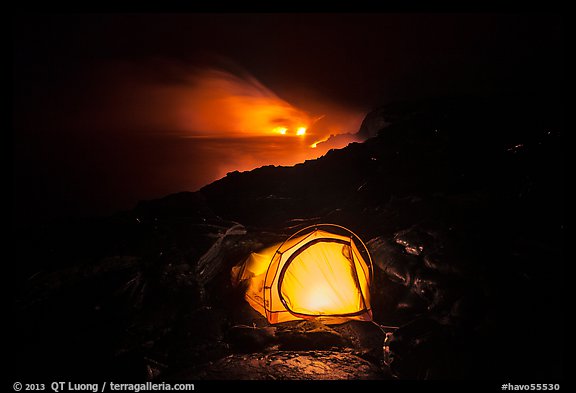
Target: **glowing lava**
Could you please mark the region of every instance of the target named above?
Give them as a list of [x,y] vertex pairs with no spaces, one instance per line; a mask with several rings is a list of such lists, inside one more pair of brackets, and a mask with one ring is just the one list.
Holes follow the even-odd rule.
[[187,92],[184,102],[187,108],[181,112],[183,123],[192,135],[214,135],[230,137],[248,137],[263,136],[272,134],[289,135],[305,135],[307,129],[316,121],[307,112],[282,99],[271,90],[262,84],[253,77],[247,74],[239,76],[225,71],[213,70],[202,70],[193,75],[190,88]]
[[317,141],[310,145],[311,148],[317,148],[317,145],[324,142],[328,141],[332,135],[330,136]]
[[[265,165],[289,166],[320,157],[331,149],[343,147],[356,138],[350,133],[358,130],[365,114],[314,98],[292,92],[288,95],[299,103],[282,98],[271,89],[246,72],[238,71],[234,73],[223,69],[204,69],[192,68],[178,75],[180,83],[137,84],[123,90],[131,92],[122,102],[129,102],[131,106],[111,117],[125,119],[125,112],[143,114],[136,118],[137,124],[126,125],[126,129],[165,130],[178,137],[195,140],[190,144],[195,153],[182,160],[193,162],[193,168],[185,172],[195,181],[194,186],[206,184],[234,171],[246,171]],[[185,176],[176,173],[173,169],[170,176]],[[192,182],[186,177],[181,183]]]
[[[273,129],[273,133],[278,134],[284,135],[291,134],[293,135],[293,130],[291,133],[290,130],[286,127],[276,127]],[[306,135],[307,128],[302,126],[296,129],[296,133],[294,133],[298,136],[302,136]]]

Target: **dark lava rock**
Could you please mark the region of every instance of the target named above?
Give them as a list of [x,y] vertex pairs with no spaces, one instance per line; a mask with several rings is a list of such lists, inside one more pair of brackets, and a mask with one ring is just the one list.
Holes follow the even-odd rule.
[[376,266],[384,272],[388,276],[391,281],[396,282],[405,286],[410,286],[413,282],[413,277],[418,266],[418,261],[414,256],[404,254],[400,248],[390,241],[383,237],[377,237],[367,242],[367,247]]
[[174,379],[185,380],[372,380],[385,379],[385,375],[374,365],[352,354],[332,351],[303,351],[299,352],[287,351],[278,351],[268,354],[232,355],[210,364],[200,367],[199,371],[178,374]]
[[276,327],[262,327],[237,325],[230,328],[228,332],[228,340],[232,348],[240,352],[244,352],[248,353],[265,351],[268,347],[276,342],[276,336],[275,338]]
[[427,233],[413,228],[412,228],[398,232],[394,235],[394,239],[396,243],[402,245],[407,253],[415,255],[420,255],[426,250],[427,253],[435,249],[434,239]]
[[406,379],[428,379],[443,378],[449,374],[436,369],[439,367],[444,367],[448,366],[442,356],[447,350],[450,343],[448,334],[441,325],[434,321],[429,319],[424,318],[422,319],[417,319],[410,323],[401,327],[393,334],[391,339],[388,343],[390,349],[393,354],[393,358],[390,364],[390,368],[393,374],[399,378]]
[[291,322],[278,325],[276,333],[278,345],[281,350],[299,350],[322,349],[328,349],[340,347],[350,346],[351,344],[349,340],[330,327],[319,322],[313,321],[300,321],[296,322]]

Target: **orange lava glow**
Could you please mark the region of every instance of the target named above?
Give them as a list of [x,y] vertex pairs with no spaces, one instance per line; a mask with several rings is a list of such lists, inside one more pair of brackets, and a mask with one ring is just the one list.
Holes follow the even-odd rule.
[[317,141],[316,141],[310,145],[311,148],[316,149],[318,146],[318,144],[325,142],[330,138],[328,137],[325,138]]
[[[303,98],[298,106],[282,98],[249,74],[237,75],[221,70],[208,69],[193,73],[189,78],[191,82],[186,90],[179,92],[177,128],[185,131],[187,138],[201,139],[219,159],[217,165],[219,178],[234,170],[242,171],[249,170],[265,165],[294,165],[305,160],[317,158],[324,154],[330,149],[344,147],[347,143],[359,140],[352,134],[358,131],[363,114],[309,99]],[[340,133],[333,130],[345,130]]]
[[273,92],[251,76],[246,75],[242,77],[223,71],[215,70],[205,70],[194,75],[192,88],[185,102],[188,107],[188,111],[183,113],[186,126],[194,133],[207,134],[219,133],[234,134],[238,136],[262,136],[279,134],[286,135],[304,135],[306,131],[314,122],[312,117],[305,110],[298,108],[279,97]]
[[105,81],[95,94],[94,105],[82,107],[77,114],[62,118],[67,122],[63,127],[71,130],[93,128],[92,132],[110,140],[111,149],[116,149],[112,138],[124,138],[132,150],[145,153],[145,158],[154,162],[146,176],[146,189],[141,194],[158,196],[181,189],[195,190],[234,171],[247,171],[266,165],[289,166],[322,156],[330,149],[343,147],[359,138],[353,134],[358,131],[365,112],[345,107],[324,99],[312,90],[299,90],[298,86],[285,88],[278,94],[246,72],[234,73],[218,69],[203,69],[180,67],[176,64],[142,65],[115,63],[101,72],[97,79]]

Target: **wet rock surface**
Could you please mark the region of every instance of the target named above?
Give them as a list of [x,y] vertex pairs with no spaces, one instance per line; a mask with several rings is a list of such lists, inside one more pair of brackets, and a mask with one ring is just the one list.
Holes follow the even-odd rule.
[[[17,229],[12,248],[15,268],[9,287],[12,294],[10,374],[17,376],[158,379],[183,377],[194,379],[445,379],[559,378],[562,374],[563,322],[563,266],[564,250],[562,118],[548,108],[534,108],[529,119],[524,115],[531,103],[449,100],[437,102],[406,103],[379,108],[369,116],[363,130],[377,136],[294,167],[263,167],[247,173],[234,172],[194,193],[181,193],[139,204],[135,209],[109,217],[40,223]],[[365,241],[375,263],[371,300],[375,324],[358,322],[327,326],[310,321],[271,325],[244,301],[242,289],[230,286],[230,269],[251,252],[283,240],[302,227],[324,222],[347,226]],[[539,342],[536,358],[533,343]]]

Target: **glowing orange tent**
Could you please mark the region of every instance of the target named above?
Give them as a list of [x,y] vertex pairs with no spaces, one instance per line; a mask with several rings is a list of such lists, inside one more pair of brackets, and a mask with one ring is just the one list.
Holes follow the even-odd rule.
[[341,323],[351,319],[369,321],[373,319],[370,307],[370,287],[373,274],[371,257],[363,242],[352,232],[343,227],[331,224],[323,224],[305,228],[296,233],[282,243],[274,245],[249,255],[243,262],[232,269],[232,283],[237,285],[243,282],[247,283],[246,299],[252,307],[264,316],[273,324],[286,321],[306,319],[318,319],[325,323]]

